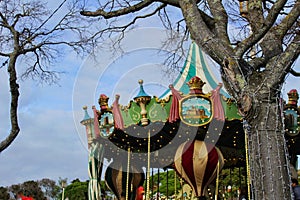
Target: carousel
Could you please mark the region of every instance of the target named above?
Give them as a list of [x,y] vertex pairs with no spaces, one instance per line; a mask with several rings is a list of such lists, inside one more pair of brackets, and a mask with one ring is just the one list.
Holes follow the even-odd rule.
[[[84,118],[81,122],[86,128],[89,153],[89,200],[102,200],[100,182],[103,177],[107,186],[118,200],[149,199],[188,199],[194,198],[203,199],[222,199],[219,186],[220,179],[224,178],[221,174],[222,169],[243,168],[246,181],[243,183],[250,198],[250,176],[247,151],[247,140],[244,130],[244,122],[238,111],[236,103],[217,81],[207,63],[207,57],[197,45],[193,42],[190,47],[187,58],[181,71],[174,83],[170,84],[168,89],[159,97],[149,95],[141,80],[137,80],[139,87],[139,91],[133,99],[126,105],[119,105],[120,95],[115,95],[112,105],[108,104],[109,97],[104,94],[100,94],[99,101],[99,107],[92,105],[93,119],[88,113],[86,105],[84,109]],[[297,156],[300,152],[296,147],[300,145],[299,137],[300,109],[297,105],[298,95],[297,90],[293,90],[288,93],[289,99],[284,105],[286,136],[291,165],[296,166]],[[176,177],[180,177],[181,191],[176,192],[171,198],[167,190],[166,194],[159,194],[159,177],[160,169],[169,173],[174,173],[176,186]],[[154,198],[153,183],[153,169],[156,169],[156,177],[158,173],[158,182],[155,189],[156,194]],[[167,188],[174,187],[174,181],[167,180]],[[183,192],[183,188],[191,194]]]

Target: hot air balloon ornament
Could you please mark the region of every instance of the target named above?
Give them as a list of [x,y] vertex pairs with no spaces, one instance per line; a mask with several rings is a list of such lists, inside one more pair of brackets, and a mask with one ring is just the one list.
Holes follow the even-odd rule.
[[220,150],[216,147],[211,144],[206,143],[203,141],[199,141],[197,140],[192,142],[188,141],[181,144],[178,148],[176,152],[174,160],[175,168],[178,174],[190,185],[193,190],[194,195],[200,199],[204,197],[206,192],[207,187],[216,177],[219,171],[223,167],[224,163],[224,159],[222,154]]
[[136,195],[137,189],[138,188],[143,185],[145,179],[145,175],[141,167],[139,170],[139,168],[132,165],[130,166],[130,170],[128,173],[124,164],[125,163],[113,161],[107,168],[105,175],[105,180],[106,184],[110,189],[116,196],[118,200],[134,200],[136,199]]

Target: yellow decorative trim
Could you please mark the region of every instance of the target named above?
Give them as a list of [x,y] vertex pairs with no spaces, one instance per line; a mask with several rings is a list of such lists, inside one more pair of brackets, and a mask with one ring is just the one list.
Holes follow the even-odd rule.
[[163,104],[168,103],[171,99],[171,95],[172,97],[171,93],[170,95],[163,99],[159,99],[158,97],[154,96],[153,97],[156,101],[158,103]]
[[129,188],[129,177],[130,163],[130,147],[128,147],[128,155],[127,166],[127,170],[126,185],[126,195],[125,200],[128,200]]
[[151,151],[150,146],[151,148],[150,143],[151,145],[150,138],[151,140],[150,129],[148,132],[148,143],[147,158],[147,174],[146,181],[147,179],[146,186],[146,195],[145,200],[149,200],[150,198],[150,157]]
[[247,133],[248,134],[246,130],[245,132],[245,143],[246,159],[246,163],[247,179],[247,183],[248,195],[248,199],[250,199],[250,177],[251,179],[250,172],[249,160],[248,153],[248,137]]
[[215,200],[218,200],[218,194],[219,180],[220,165],[220,163],[218,160],[217,167],[217,172],[216,181],[215,196]]

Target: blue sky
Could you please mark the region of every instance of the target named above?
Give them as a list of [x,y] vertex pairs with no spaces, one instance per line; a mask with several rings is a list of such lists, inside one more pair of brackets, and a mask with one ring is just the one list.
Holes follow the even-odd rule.
[[[131,98],[137,94],[138,88],[138,80],[143,78],[146,92],[150,95],[159,96],[176,77],[177,72],[168,76],[160,69],[165,69],[163,63],[164,55],[158,56],[156,50],[160,48],[162,40],[165,36],[163,30],[156,28],[145,28],[130,32],[124,41],[124,49],[125,53],[113,54],[109,51],[99,51],[98,61],[88,58],[82,59],[71,53],[67,55],[57,65],[67,73],[62,74],[58,85],[40,85],[31,80],[19,81],[20,85],[19,119],[21,130],[19,135],[9,148],[0,154],[0,186],[7,186],[30,180],[39,180],[43,178],[49,178],[57,181],[59,177],[66,178],[71,181],[77,178],[83,181],[88,179],[88,154],[84,127],[79,123],[83,118],[82,106],[87,105],[92,117],[91,106],[97,104],[100,93],[106,93],[110,98],[110,105],[116,93],[121,94],[120,104],[127,104]],[[9,93],[6,68],[2,67],[0,71],[0,105],[1,109],[0,116],[0,139],[4,139],[9,130]],[[289,90],[295,88],[299,90],[300,80],[289,75],[283,89],[284,99]],[[300,71],[299,61],[294,69]],[[211,65],[216,72],[219,67]]]
[[[166,74],[162,72],[164,56],[158,56],[157,51],[160,46],[160,40],[142,43],[146,38],[153,39],[160,36],[162,30],[155,28],[151,32],[151,28],[142,31],[146,36],[140,38],[138,43],[133,46],[129,44],[124,46],[127,52],[123,55],[114,55],[109,52],[102,52],[98,55],[101,57],[100,63],[92,59],[82,59],[73,54],[69,55],[58,64],[65,73],[61,75],[61,79],[57,85],[42,85],[30,80],[20,81],[19,120],[21,131],[19,135],[9,148],[0,154],[0,186],[21,183],[27,180],[39,180],[46,177],[57,181],[59,177],[72,181],[77,178],[84,180],[88,179],[87,167],[88,161],[88,154],[84,127],[79,123],[83,118],[82,106],[87,105],[92,117],[91,106],[95,104],[99,110],[98,99],[100,93],[105,93],[111,97],[110,104],[114,99],[114,94],[121,93],[121,103],[127,104],[131,98],[137,94],[139,86],[137,81],[143,78],[146,91],[151,95],[160,95],[168,86],[177,74],[172,74],[166,78]],[[6,69],[1,67],[0,72],[1,97],[0,102],[2,110],[0,114],[1,122],[1,140],[5,137],[9,129],[9,93]]]

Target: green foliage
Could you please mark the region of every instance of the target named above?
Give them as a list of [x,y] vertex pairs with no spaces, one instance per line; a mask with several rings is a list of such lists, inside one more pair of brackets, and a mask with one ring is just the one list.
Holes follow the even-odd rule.
[[[15,197],[20,190],[26,196],[30,196],[37,200],[41,200],[46,198],[51,199],[57,199],[58,193],[60,192],[60,188],[56,183],[56,182],[50,179],[44,178],[44,179],[36,181],[31,180],[23,182],[23,183],[11,185],[12,186],[7,187],[7,192],[13,194]],[[4,190],[0,190],[0,200],[4,199],[6,200],[10,198],[2,198],[1,194],[5,195],[5,191]]]
[[[238,168],[226,169],[221,170],[219,178],[219,192],[226,197],[237,197],[238,191],[241,188],[247,188],[246,171],[245,167],[239,167],[241,168],[236,167]],[[169,170],[168,173],[168,177],[166,171],[164,172],[160,172],[159,175],[159,188],[157,187],[158,185],[158,173],[155,173],[152,178],[152,176],[150,176],[149,184],[150,186],[150,194],[155,194],[159,191],[162,195],[167,195],[167,189],[168,191],[168,196],[170,196],[174,195],[175,191],[175,171],[173,170]],[[176,194],[179,194],[181,191],[181,186],[186,183],[176,174]],[[230,184],[231,188],[232,186],[232,191],[228,192],[227,188]],[[146,191],[146,182],[145,180],[144,187]],[[215,183],[215,181],[213,181],[213,186]],[[167,183],[168,181],[168,185],[167,187]]]
[[12,192],[15,196],[18,192],[22,191],[25,196],[29,196],[34,198],[35,199],[44,199],[44,194],[38,182],[36,181],[31,180],[29,181],[25,181],[24,183],[13,185],[8,188],[10,192]]
[[38,182],[31,180],[32,181],[27,181],[23,183],[23,192],[25,196],[29,196],[34,198],[35,199],[44,199],[44,194],[39,185]]
[[12,185],[7,189],[15,195],[17,195],[18,192],[21,191],[21,184],[16,184]]
[[[78,179],[76,179],[72,181],[70,185],[69,185],[65,188],[64,197],[69,199],[70,200],[87,200],[88,198],[88,181],[82,182]],[[59,194],[60,198],[61,198],[62,194]]]
[[52,199],[61,200],[62,196],[62,183],[66,183],[65,184],[64,198],[69,198],[69,200],[88,200],[88,181],[82,182],[78,179],[73,180],[70,185],[67,186],[67,179],[59,178],[57,185],[55,181],[45,178],[37,181],[30,180],[20,184],[15,184],[10,186],[6,188],[4,187],[0,187],[0,200],[9,200],[9,192],[15,196],[16,196],[18,192],[22,191],[25,196],[32,196],[35,200]]
[[[173,170],[168,170],[168,174],[165,170],[165,172],[156,173],[152,176],[150,176],[149,183],[150,190],[150,194],[154,194],[158,192],[159,191],[161,195],[166,195],[170,196],[174,195],[175,191],[175,181],[176,183],[176,193],[178,193],[181,187],[181,180],[178,176],[176,173],[176,181],[175,180],[175,174],[176,172]],[[146,182],[145,180],[144,185],[145,191],[146,189]],[[159,178],[159,182],[158,180]],[[158,186],[159,184],[159,188]]]
[[4,187],[0,187],[0,199],[2,200],[3,198],[3,200],[7,199],[8,200],[10,195],[9,196],[8,189]]
[[[244,167],[239,167],[241,168],[236,167],[234,168],[221,170],[219,178],[219,191],[224,194],[225,197],[237,197],[238,191],[241,188],[247,188],[247,183],[246,168]],[[230,186],[232,187],[231,191],[228,190],[228,186]]]
[[38,182],[39,185],[45,196],[49,198],[53,198],[57,196],[60,190],[59,186],[57,186],[55,181],[45,178],[39,181]]

